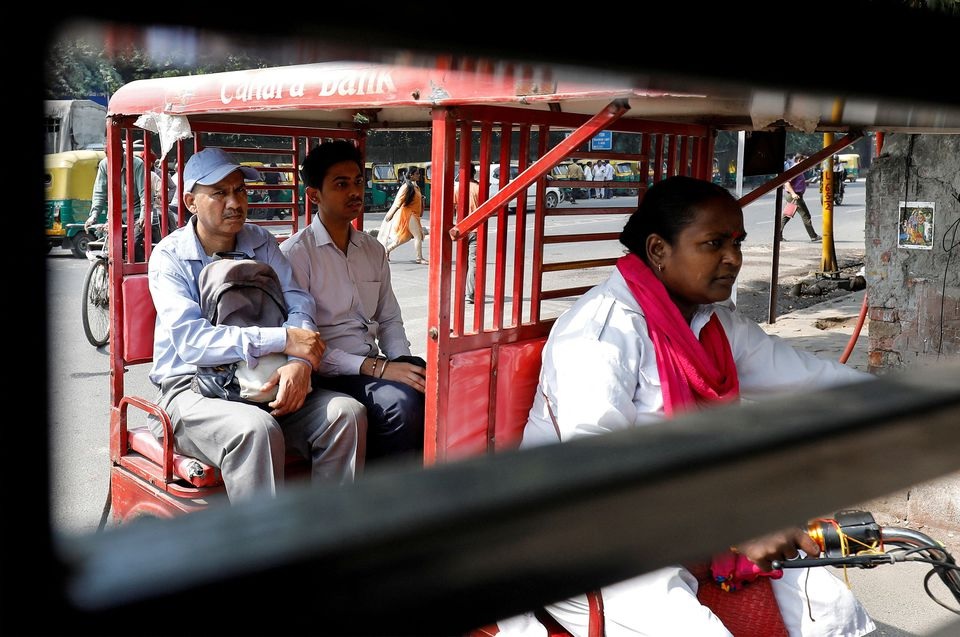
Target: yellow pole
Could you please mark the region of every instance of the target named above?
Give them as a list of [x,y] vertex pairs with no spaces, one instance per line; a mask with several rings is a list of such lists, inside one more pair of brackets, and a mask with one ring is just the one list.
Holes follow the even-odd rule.
[[[822,188],[821,192],[822,214],[822,242],[821,273],[826,275],[838,272],[833,235],[833,191],[834,187],[833,170],[834,156],[827,157],[826,164],[821,173]],[[834,142],[834,133],[824,133],[823,138],[824,147],[828,146]]]
[[[839,275],[833,232],[833,213],[834,203],[833,194],[835,186],[833,175],[833,164],[836,160],[834,155],[827,159],[826,167],[821,171],[822,191],[822,239],[821,274],[828,275]],[[843,105],[841,100],[835,100],[832,115],[833,121],[839,121]],[[834,142],[834,133],[824,133],[823,146],[827,147]]]

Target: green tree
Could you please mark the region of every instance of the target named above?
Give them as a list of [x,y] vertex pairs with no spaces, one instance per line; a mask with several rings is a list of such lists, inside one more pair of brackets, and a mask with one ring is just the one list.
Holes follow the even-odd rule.
[[124,84],[141,79],[212,73],[263,67],[269,65],[262,57],[248,53],[230,53],[225,56],[208,54],[200,56],[189,65],[177,57],[178,52],[173,51],[164,58],[152,57],[136,46],[132,45],[111,56],[104,51],[102,42],[94,42],[92,38],[78,35],[55,40],[49,48],[45,62],[46,78],[45,98],[50,99],[73,99],[96,95],[110,96]]
[[45,97],[49,99],[59,99],[80,98],[92,95],[110,95],[124,83],[123,78],[110,62],[103,57],[102,49],[82,39],[60,40],[51,46],[46,59],[46,84]]

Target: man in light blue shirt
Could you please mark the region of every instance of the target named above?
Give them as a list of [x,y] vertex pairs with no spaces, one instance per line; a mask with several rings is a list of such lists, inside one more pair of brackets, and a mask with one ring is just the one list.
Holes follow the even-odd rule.
[[[186,225],[164,238],[151,253],[148,282],[157,312],[151,381],[161,389],[159,403],[172,418],[176,451],[219,467],[231,502],[261,494],[274,494],[283,480],[287,448],[311,460],[313,478],[350,482],[363,463],[366,425],[365,408],[349,396],[311,387],[311,373],[319,364],[326,346],[315,328],[313,298],[294,284],[291,269],[270,232],[246,222],[248,206],[244,177],[258,180],[257,170],[241,166],[220,148],[208,148],[192,156],[184,169],[184,203],[192,215]],[[202,269],[222,252],[239,252],[274,267],[282,287],[288,318],[283,327],[242,327],[212,324],[201,310],[198,278]],[[286,354],[290,360],[271,376],[264,388],[279,387],[277,398],[264,406],[203,396],[190,388],[197,367],[212,367],[242,361],[254,369],[260,357],[275,353]],[[154,434],[162,434],[155,422]]]
[[316,300],[318,329],[328,346],[314,380],[318,386],[349,394],[366,406],[368,419],[367,460],[386,456],[419,458],[423,447],[425,361],[412,355],[403,325],[400,308],[391,286],[390,269],[383,246],[372,235],[354,230],[351,223],[364,212],[364,168],[360,151],[350,142],[334,141],[321,144],[310,151],[301,169],[308,200],[319,205],[318,213],[309,226],[296,233],[280,246],[290,262],[296,282]]

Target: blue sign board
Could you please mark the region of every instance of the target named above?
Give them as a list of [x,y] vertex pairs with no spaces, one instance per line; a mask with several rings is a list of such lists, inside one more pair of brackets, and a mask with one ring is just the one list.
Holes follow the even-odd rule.
[[612,131],[600,131],[591,140],[590,144],[593,151],[605,150],[607,151],[612,150]]

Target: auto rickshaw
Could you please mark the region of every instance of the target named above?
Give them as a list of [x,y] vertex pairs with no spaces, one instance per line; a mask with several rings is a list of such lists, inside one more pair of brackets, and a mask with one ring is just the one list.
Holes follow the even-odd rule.
[[386,210],[392,204],[399,187],[397,173],[393,164],[382,162],[365,162],[365,177],[367,185],[365,196],[365,205],[368,210]]
[[[84,230],[83,225],[90,213],[93,188],[99,162],[106,156],[104,151],[79,150],[45,155],[45,227],[48,251],[55,246],[70,249],[75,257],[84,258],[89,242],[95,238]],[[104,208],[96,222],[105,224],[107,212]]]
[[[631,164],[632,162],[624,160],[615,160],[611,162],[614,169],[614,181],[634,181],[637,177]],[[630,189],[619,188],[614,190],[614,194],[618,196],[637,196],[637,189]]]
[[859,154],[854,153],[852,154],[841,154],[836,157],[844,163],[844,176],[847,181],[854,182],[859,178],[860,168],[860,158]]

